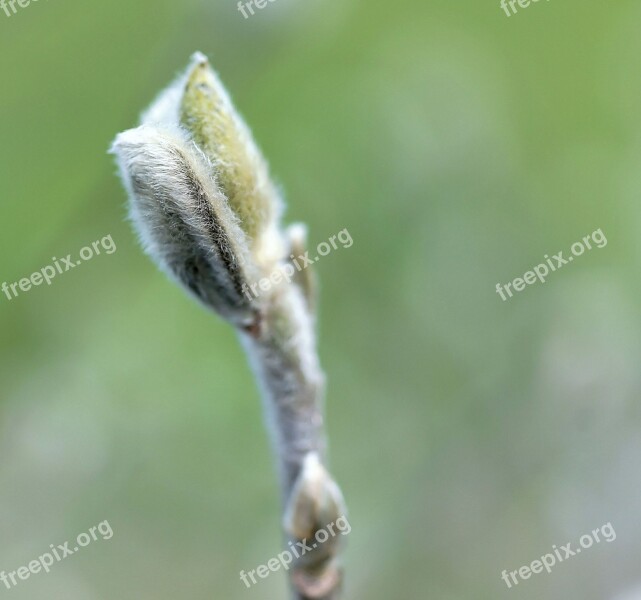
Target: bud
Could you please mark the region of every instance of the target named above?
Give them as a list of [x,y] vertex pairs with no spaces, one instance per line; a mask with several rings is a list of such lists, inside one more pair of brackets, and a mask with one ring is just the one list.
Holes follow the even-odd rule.
[[345,504],[340,489],[321,462],[317,452],[310,452],[305,457],[301,471],[292,489],[284,517],[284,528],[295,539],[311,539],[317,531],[334,522],[345,514]]
[[130,195],[130,214],[144,247],[160,267],[206,305],[234,324],[252,331],[256,330],[262,300],[249,293],[249,286],[270,273],[284,260],[287,250],[287,239],[280,229],[282,205],[278,191],[271,181],[267,166],[247,127],[234,108],[228,94],[204,55],[195,53],[186,71],[158,97],[142,116],[142,126],[119,134],[111,148],[118,161],[123,181]]
[[243,285],[254,277],[246,237],[217,185],[206,157],[193,145],[182,131],[144,125],[118,135],[111,149],[117,158],[123,181],[130,195],[130,214],[145,250],[163,270],[203,303],[237,326],[250,327],[257,319],[258,307],[243,291]]
[[218,182],[232,209],[238,215],[242,227],[252,242],[259,242],[261,235],[280,218],[281,209],[277,191],[271,182],[266,163],[257,147],[247,126],[235,110],[227,92],[204,55],[197,53],[192,58],[192,63],[187,72],[185,87],[180,106],[180,123],[190,134],[195,143],[202,149],[214,166]]
[[[318,292],[318,284],[316,274],[314,268],[308,267],[301,269],[297,263],[293,263],[297,258],[306,254],[307,248],[307,228],[305,224],[301,223],[294,223],[287,228],[286,232],[290,246],[289,262],[284,266],[290,266],[294,275],[294,281],[300,288],[307,303],[307,307],[313,316],[316,310]],[[294,271],[294,264],[298,265]]]

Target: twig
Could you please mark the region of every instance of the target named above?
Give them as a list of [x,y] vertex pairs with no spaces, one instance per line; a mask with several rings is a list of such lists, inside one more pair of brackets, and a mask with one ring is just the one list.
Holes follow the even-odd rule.
[[[306,234],[303,225],[295,225],[284,231],[280,223],[283,203],[269,176],[268,169],[248,129],[232,105],[227,92],[203,55],[196,53],[187,71],[162,93],[143,116],[140,127],[119,134],[112,147],[130,198],[130,214],[145,250],[167,274],[201,302],[231,323],[237,330],[261,387],[265,414],[278,463],[282,492],[284,533],[287,542],[309,540],[319,531],[346,514],[341,492],[325,468],[325,438],[323,422],[324,377],[317,356],[315,334],[315,284],[310,269],[296,273],[288,258],[304,251]],[[289,573],[296,600],[338,600],[342,581],[338,539],[331,539],[298,559]]]

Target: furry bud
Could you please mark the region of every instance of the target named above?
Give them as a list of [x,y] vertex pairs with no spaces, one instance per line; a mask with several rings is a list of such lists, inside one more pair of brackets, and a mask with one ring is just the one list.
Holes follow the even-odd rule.
[[207,159],[181,131],[149,126],[141,126],[118,135],[111,149],[117,158],[123,181],[130,195],[130,214],[146,251],[164,271],[181,284],[201,302],[238,326],[250,326],[257,318],[258,308],[242,290],[245,283],[253,280],[251,261],[245,235],[218,187]]
[[284,528],[295,539],[311,539],[318,530],[323,528],[339,519],[345,512],[344,500],[339,488],[321,462],[317,452],[309,452],[304,459],[302,468],[298,478],[293,487],[284,515]]
[[[260,260],[260,253],[270,253],[270,245],[274,243],[275,231],[282,211],[279,195],[269,176],[267,165],[254,141],[249,129],[235,109],[226,90],[204,55],[197,53],[192,57],[192,63],[187,70],[183,93],[179,109],[181,126],[189,132],[195,142],[209,158],[216,170],[218,182],[232,209],[239,217],[241,226],[246,233]],[[281,244],[277,244],[278,251],[282,252]]]

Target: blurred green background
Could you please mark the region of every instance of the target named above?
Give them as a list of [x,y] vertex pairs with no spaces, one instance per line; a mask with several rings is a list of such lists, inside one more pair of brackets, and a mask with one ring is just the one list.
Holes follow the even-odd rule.
[[[434,598],[440,600],[538,599],[631,600],[641,581],[641,435],[641,314],[640,307],[641,73],[640,5],[637,0],[538,2],[508,19],[495,0],[313,0],[277,0],[245,21],[233,0],[38,1],[8,18],[0,11],[0,281],[13,282],[109,234],[118,248],[12,300],[0,294],[0,570],[11,571],[107,518],[115,533],[111,541],[100,541],[2,595],[18,599],[284,599],[287,589],[283,573],[274,574],[248,591],[238,577],[280,552],[277,485],[255,385],[232,329],[189,300],[144,257],[126,220],[125,195],[106,150],[115,134],[136,124],[139,113],[199,49],[208,54],[254,132],[289,200],[287,219],[307,221],[313,245],[348,227],[355,245],[333,252],[316,265],[322,284],[319,352],[328,376],[327,406],[333,470],[347,497],[352,528],[346,552],[346,599]],[[507,301],[501,302],[494,285],[507,282],[600,227],[610,242]],[[500,571],[513,570],[611,521],[618,537],[508,591]]]

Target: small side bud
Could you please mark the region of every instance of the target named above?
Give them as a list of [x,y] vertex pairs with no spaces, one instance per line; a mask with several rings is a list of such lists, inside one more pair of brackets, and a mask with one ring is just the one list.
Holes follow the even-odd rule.
[[[342,572],[337,557],[341,542],[341,536],[337,535],[334,527],[341,518],[345,519],[345,504],[339,488],[322,464],[317,453],[311,451],[304,460],[301,472],[292,490],[284,517],[284,526],[287,533],[295,540],[306,540],[313,550],[298,558],[292,571],[292,582],[302,597],[323,599],[340,587]],[[316,535],[321,529],[325,530],[325,541],[320,544]]]
[[[303,269],[296,268],[293,272],[294,276],[293,280],[300,288],[307,303],[308,308],[313,315],[316,311],[318,288],[318,283],[316,274],[314,268],[309,266]],[[290,244],[290,256],[295,257],[288,263],[294,270],[294,265],[293,261],[299,257],[304,256],[307,250],[307,227],[301,223],[294,223],[287,228],[286,234]]]
[[305,457],[301,471],[291,493],[284,516],[284,528],[294,539],[311,539],[317,531],[334,522],[345,514],[345,505],[341,491],[321,462],[317,453],[311,451]]

